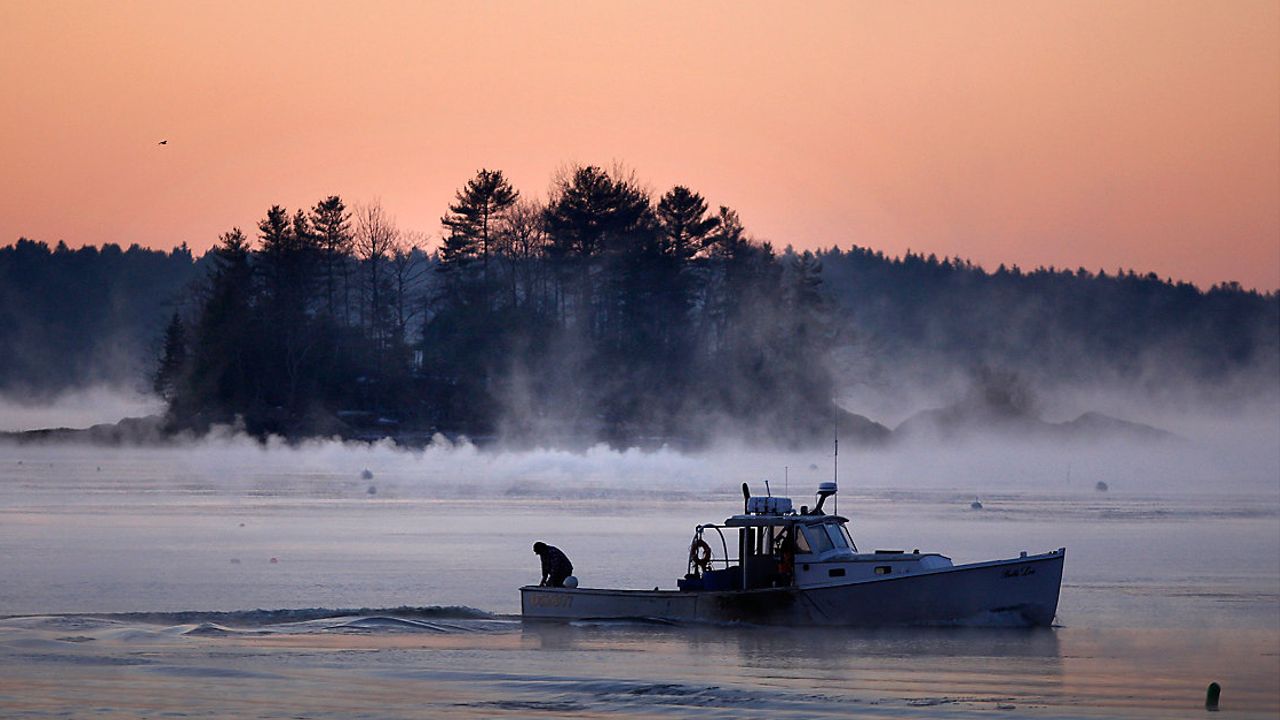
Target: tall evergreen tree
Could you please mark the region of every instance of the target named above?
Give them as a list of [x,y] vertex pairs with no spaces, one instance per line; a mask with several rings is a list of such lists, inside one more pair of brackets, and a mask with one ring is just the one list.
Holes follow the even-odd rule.
[[[311,212],[310,221],[318,241],[324,273],[326,313],[331,318],[341,318],[343,323],[349,320],[349,306],[347,260],[352,251],[353,238],[351,230],[351,215],[340,197],[335,195],[326,198],[315,205]],[[338,312],[340,299],[342,312]]]
[[490,257],[493,252],[498,226],[503,214],[516,203],[519,194],[510,184],[500,170],[482,169],[456,193],[454,203],[449,206],[449,213],[440,219],[447,231],[441,252],[441,262],[448,267],[479,259],[486,274]]
[[256,370],[258,354],[255,344],[255,316],[253,310],[253,273],[249,241],[239,228],[222,235],[212,252],[213,262],[206,295],[189,349],[190,373],[185,376],[185,382],[170,406],[171,413],[184,422],[200,417],[224,421],[236,414],[248,412],[260,396]]
[[552,252],[560,256],[593,257],[605,251],[611,243],[642,227],[650,212],[650,202],[646,193],[640,188],[624,179],[614,179],[604,170],[594,165],[575,168],[569,177],[558,182],[546,211],[547,230],[550,236]]
[[702,196],[683,186],[676,186],[659,200],[656,211],[660,229],[659,233],[661,253],[682,262],[689,260],[704,249],[709,235],[720,223],[720,217],[707,217],[707,205]]
[[167,401],[172,401],[180,388],[187,363],[187,340],[184,326],[177,312],[174,312],[165,331],[161,361],[153,377],[153,387],[157,394]]
[[[557,183],[545,212],[546,224],[549,238],[548,253],[556,268],[557,282],[564,286],[572,277],[573,293],[577,297],[576,324],[597,337],[606,334],[606,325],[616,302],[599,303],[597,270],[600,258],[606,254],[625,255],[647,245],[652,237],[652,214],[648,194],[634,182],[624,178],[614,178],[597,166],[584,166],[575,169]],[[562,299],[570,293],[560,292]],[[576,267],[576,275],[569,267]]]

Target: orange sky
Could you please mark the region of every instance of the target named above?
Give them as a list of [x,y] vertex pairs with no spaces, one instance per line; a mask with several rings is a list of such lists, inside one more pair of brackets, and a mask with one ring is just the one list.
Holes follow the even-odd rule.
[[379,197],[405,228],[439,235],[439,219],[454,191],[480,167],[501,168],[526,195],[545,195],[550,175],[564,163],[627,163],[660,192],[679,182],[737,210],[757,237],[800,247],[861,244],[898,254],[908,248],[995,264],[1128,267],[1208,284],[1230,278],[1265,290],[1280,288],[1280,4],[1274,0],[990,2],[681,3],[563,2],[49,2],[0,0],[0,244],[22,235],[50,242],[140,244],[166,248],[183,241],[201,251],[232,225],[250,228],[272,202],[295,208],[336,192],[354,202]]

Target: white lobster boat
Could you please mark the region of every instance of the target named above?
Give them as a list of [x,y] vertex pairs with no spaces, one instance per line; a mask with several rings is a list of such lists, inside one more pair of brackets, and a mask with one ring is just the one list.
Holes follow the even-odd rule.
[[[787,497],[751,497],[744,482],[745,511],[719,524],[698,525],[690,550],[689,571],[674,590],[634,590],[522,586],[522,616],[527,619],[647,619],[682,622],[741,622],[784,625],[852,626],[920,625],[1051,625],[1056,613],[1066,548],[1038,554],[959,565],[939,553],[891,550],[859,552],[847,530],[847,518],[822,512],[825,500],[836,493],[835,483],[822,483],[815,508],[795,511]],[[736,557],[730,557],[727,533],[736,533]]]

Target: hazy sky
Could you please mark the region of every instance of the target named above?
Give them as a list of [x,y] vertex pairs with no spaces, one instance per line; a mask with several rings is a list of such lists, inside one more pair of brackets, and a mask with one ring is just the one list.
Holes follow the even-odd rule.
[[908,248],[995,264],[1131,267],[1206,284],[1231,278],[1266,290],[1280,288],[1280,4],[1274,0],[993,2],[599,3],[73,2],[0,2],[0,244],[23,235],[52,242],[208,246],[231,225],[250,228],[273,202],[296,208],[337,192],[353,202],[379,197],[403,227],[439,236],[439,219],[456,188],[481,167],[503,169],[526,195],[544,196],[553,171],[567,163],[629,164],[659,192],[679,182],[737,210],[757,237],[800,247],[863,244],[897,255]]

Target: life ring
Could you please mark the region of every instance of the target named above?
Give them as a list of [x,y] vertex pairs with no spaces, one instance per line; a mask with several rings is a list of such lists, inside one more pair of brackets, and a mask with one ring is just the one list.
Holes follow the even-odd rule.
[[698,537],[692,541],[689,554],[691,563],[704,573],[710,568],[711,564],[712,552],[710,547],[702,538]]

